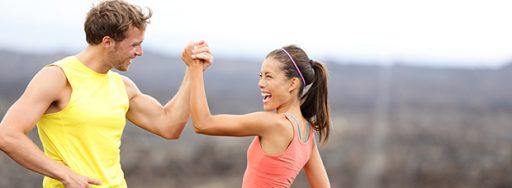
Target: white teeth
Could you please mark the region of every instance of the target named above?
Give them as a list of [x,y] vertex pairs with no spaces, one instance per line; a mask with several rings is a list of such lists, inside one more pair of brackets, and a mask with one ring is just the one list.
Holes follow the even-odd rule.
[[268,101],[270,99],[271,95],[272,94],[266,93],[261,93],[261,94],[263,97],[263,101],[264,103]]
[[263,97],[263,101],[264,103],[268,101],[270,99],[271,95],[272,94],[266,93],[261,93],[262,97]]

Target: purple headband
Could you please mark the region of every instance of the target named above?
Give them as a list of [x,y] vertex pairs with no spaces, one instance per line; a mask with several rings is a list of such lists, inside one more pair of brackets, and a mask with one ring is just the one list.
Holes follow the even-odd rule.
[[291,60],[296,69],[302,80],[305,88],[306,84],[306,83],[304,78],[300,70],[299,69],[299,68],[295,62],[290,54],[283,48],[282,49],[288,56]]

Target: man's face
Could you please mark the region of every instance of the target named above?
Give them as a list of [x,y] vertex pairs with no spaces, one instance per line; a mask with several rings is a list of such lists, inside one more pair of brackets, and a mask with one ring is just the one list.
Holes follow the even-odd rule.
[[141,44],[144,39],[144,31],[132,26],[131,25],[127,32],[127,36],[124,40],[116,42],[114,47],[112,51],[109,51],[109,57],[112,67],[120,71],[128,71],[129,67],[132,62],[132,60],[138,56],[142,56],[143,52]]

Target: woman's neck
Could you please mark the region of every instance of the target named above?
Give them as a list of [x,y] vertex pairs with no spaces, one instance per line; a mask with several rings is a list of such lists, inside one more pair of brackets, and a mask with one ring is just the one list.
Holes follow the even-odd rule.
[[302,117],[302,115],[300,107],[300,102],[297,98],[296,100],[294,100],[289,103],[284,104],[279,107],[276,111],[276,112],[280,114],[283,113],[288,113],[292,114],[297,117]]

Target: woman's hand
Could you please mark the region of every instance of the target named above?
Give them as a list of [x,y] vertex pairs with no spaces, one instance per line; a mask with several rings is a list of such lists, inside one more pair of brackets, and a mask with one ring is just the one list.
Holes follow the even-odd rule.
[[213,57],[211,53],[208,45],[204,41],[200,41],[193,46],[191,58],[195,60],[201,60],[199,61],[203,63],[203,71],[205,71],[213,62]]
[[203,71],[207,69],[213,62],[213,56],[212,56],[208,45],[203,41],[198,41],[200,42],[190,42],[184,49],[182,53],[182,59],[187,66],[201,66],[203,67]]

